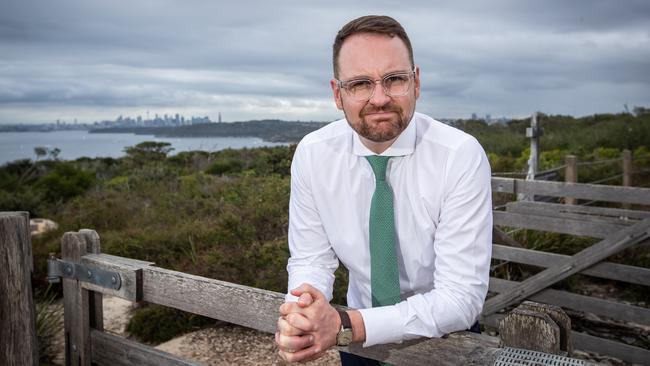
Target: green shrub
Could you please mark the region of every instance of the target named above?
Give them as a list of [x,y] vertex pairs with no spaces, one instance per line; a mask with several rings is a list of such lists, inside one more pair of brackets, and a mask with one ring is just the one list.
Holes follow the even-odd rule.
[[178,310],[157,305],[151,305],[138,309],[127,325],[127,331],[132,335],[136,336],[140,341],[155,344],[162,343],[182,334],[215,323],[212,319]]
[[72,164],[60,163],[54,166],[53,170],[38,180],[36,187],[40,189],[44,192],[44,197],[47,201],[52,202],[64,201],[84,193],[93,183],[94,177],[91,173],[75,168]]
[[36,328],[39,360],[41,364],[51,364],[56,355],[57,351],[55,347],[55,341],[62,326],[63,309],[62,304],[55,304],[56,294],[51,291],[51,287],[49,285],[43,294],[37,293],[35,297],[36,319]]
[[206,169],[206,173],[211,174],[219,175],[228,174],[238,173],[243,170],[244,164],[241,160],[239,160],[232,158],[221,158],[214,162]]

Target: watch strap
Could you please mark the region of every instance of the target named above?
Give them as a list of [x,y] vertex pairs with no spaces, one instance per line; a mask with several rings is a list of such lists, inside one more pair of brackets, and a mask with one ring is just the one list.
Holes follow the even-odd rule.
[[342,329],[351,329],[352,327],[351,321],[349,316],[347,312],[345,311],[338,310],[339,316],[340,316]]

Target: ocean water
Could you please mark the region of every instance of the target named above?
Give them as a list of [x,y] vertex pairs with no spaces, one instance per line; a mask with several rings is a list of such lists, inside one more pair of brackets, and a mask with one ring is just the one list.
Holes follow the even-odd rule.
[[59,158],[65,160],[71,160],[81,157],[119,157],[124,156],[124,147],[134,146],[143,141],[169,142],[174,149],[170,154],[173,155],[183,151],[200,150],[212,152],[228,148],[239,148],[284,145],[280,143],[266,142],[259,138],[251,137],[215,137],[193,138],[178,137],[160,138],[149,135],[139,135],[123,133],[105,134],[90,134],[86,131],[55,131],[51,132],[0,132],[0,165],[15,160],[29,158],[33,160],[37,157],[34,152],[34,147],[45,147],[51,149],[57,148],[61,150]]

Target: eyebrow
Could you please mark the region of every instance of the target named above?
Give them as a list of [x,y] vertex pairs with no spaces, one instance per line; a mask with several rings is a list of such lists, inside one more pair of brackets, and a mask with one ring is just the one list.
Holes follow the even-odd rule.
[[[372,77],[365,75],[362,75],[358,76],[354,76],[347,79],[344,81],[364,80],[377,80]],[[409,73],[413,71],[411,70],[398,70],[394,71],[388,72],[382,75],[379,79],[382,79],[387,76],[395,74]]]

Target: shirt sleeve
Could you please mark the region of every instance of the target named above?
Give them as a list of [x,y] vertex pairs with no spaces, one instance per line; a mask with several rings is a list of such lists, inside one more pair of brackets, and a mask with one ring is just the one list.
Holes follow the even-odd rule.
[[445,194],[434,239],[435,264],[433,289],[426,293],[414,295],[395,305],[361,310],[366,330],[366,340],[363,347],[379,344],[397,342],[419,337],[438,337],[451,332],[469,329],[478,318],[483,306],[488,287],[492,236],[491,174],[488,160],[481,146],[472,138],[451,154],[445,169]]
[[[313,165],[309,160],[309,152],[301,142],[296,149],[291,167],[291,190],[289,208],[289,222],[288,239],[290,254],[287,266],[288,276],[288,292],[304,283],[308,283],[322,292],[328,300],[332,300],[334,273],[338,266],[338,260],[331,246],[321,221],[312,193],[310,171]],[[297,301],[296,297],[287,292],[286,301]]]

